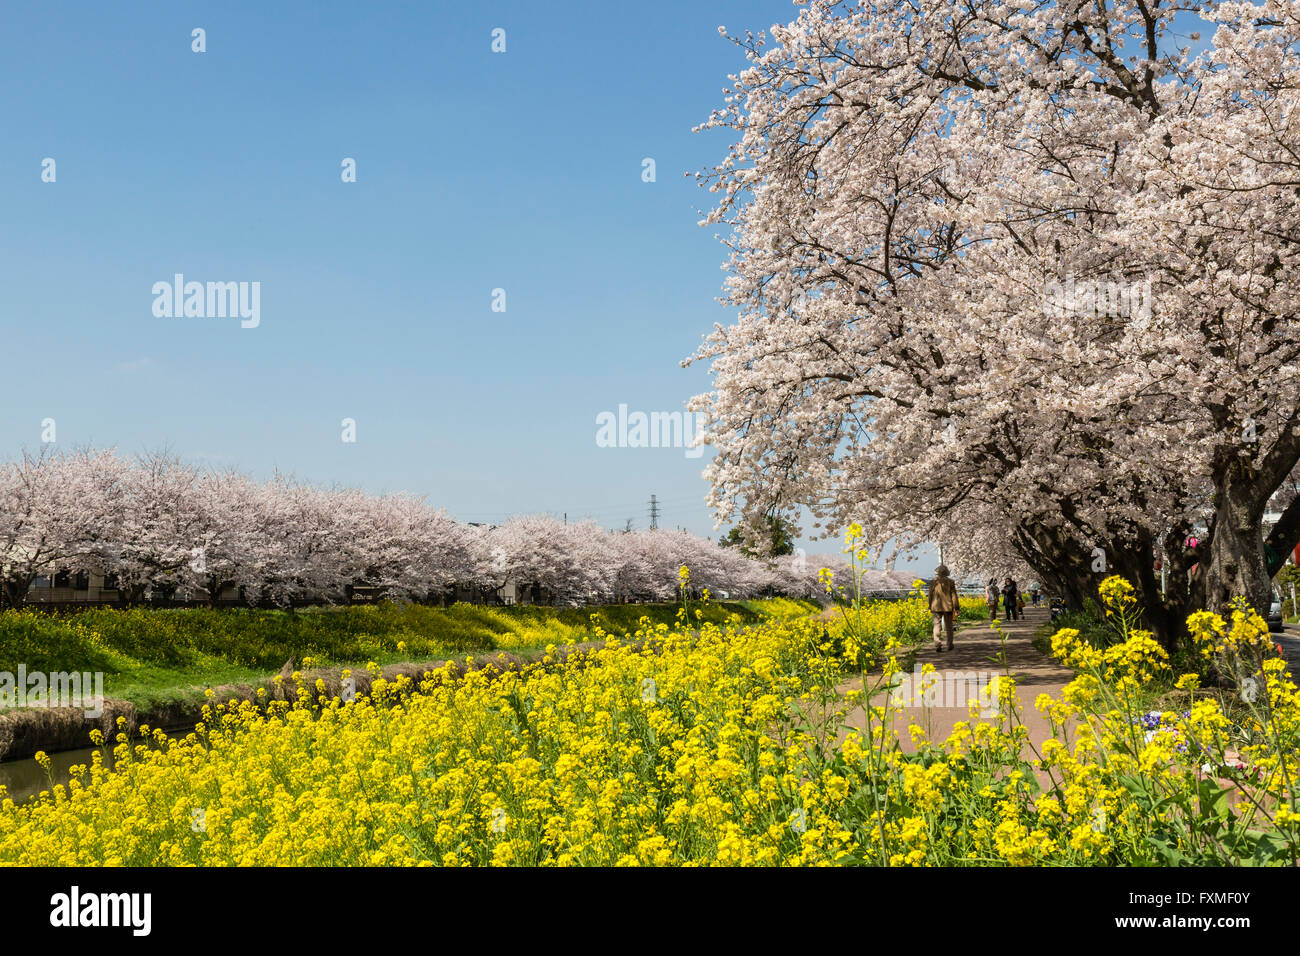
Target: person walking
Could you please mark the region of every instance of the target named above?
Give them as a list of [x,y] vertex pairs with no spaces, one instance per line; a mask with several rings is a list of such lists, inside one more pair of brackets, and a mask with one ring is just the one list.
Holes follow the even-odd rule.
[[991,621],[996,620],[1000,591],[996,577],[994,577],[989,580],[985,590],[985,596],[989,609]]
[[1017,593],[1016,584],[1014,580],[1008,576],[1004,580],[1002,588],[1004,609],[1004,620],[1007,621],[1015,620],[1017,615]]
[[1040,594],[1038,582],[1033,582],[1030,586],[1030,596],[1033,607],[1038,607]]
[[935,571],[935,576],[929,587],[928,600],[933,619],[933,634],[937,652],[943,652],[942,636],[946,633],[947,647],[949,651],[953,650],[954,618],[959,606],[959,601],[955,583],[950,576],[948,566],[940,564]]

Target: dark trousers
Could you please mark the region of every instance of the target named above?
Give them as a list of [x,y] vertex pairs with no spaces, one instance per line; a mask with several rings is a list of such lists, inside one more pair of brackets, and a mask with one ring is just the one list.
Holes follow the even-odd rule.
[[1021,615],[1018,606],[1018,596],[1014,593],[1004,595],[1005,620],[1012,620],[1019,619]]

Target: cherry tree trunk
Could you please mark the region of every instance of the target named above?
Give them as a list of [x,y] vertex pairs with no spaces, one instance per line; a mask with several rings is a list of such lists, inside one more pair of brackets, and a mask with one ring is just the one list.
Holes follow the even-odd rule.
[[1267,615],[1270,604],[1270,582],[1261,530],[1261,521],[1265,501],[1241,468],[1234,464],[1228,466],[1218,485],[1209,554],[1199,572],[1202,602],[1205,608],[1222,614],[1234,597],[1244,597],[1263,616]]
[[30,586],[30,580],[9,579],[4,582],[2,595],[4,606],[20,610],[25,604],[28,590]]

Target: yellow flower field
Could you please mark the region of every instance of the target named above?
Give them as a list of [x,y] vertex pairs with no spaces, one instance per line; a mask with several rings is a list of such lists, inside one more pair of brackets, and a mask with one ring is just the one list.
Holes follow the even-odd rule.
[[[843,731],[843,716],[863,698],[843,690],[859,683],[826,622],[804,616],[752,626],[648,627],[582,655],[547,658],[519,672],[431,672],[420,685],[377,681],[371,697],[347,702],[303,692],[298,703],[210,703],[204,724],[183,740],[118,738],[119,767],[108,773],[97,760],[67,786],[26,805],[0,804],[0,862],[11,864],[340,865],[916,865],[1198,863],[1243,859],[1295,865],[1300,819],[1296,806],[1300,697],[1275,657],[1259,665],[1260,692],[1249,722],[1204,696],[1145,730],[1133,709],[1137,688],[1168,666],[1149,634],[1136,630],[1105,650],[1087,647],[1070,630],[1057,633],[1057,652],[1080,670],[1064,699],[1038,701],[1060,728],[1035,757],[1026,753],[1010,680],[1000,685],[1001,721],[960,723],[949,739],[904,754],[876,707],[864,733]],[[1195,631],[1213,655],[1231,651],[1245,662],[1267,632],[1244,611],[1230,622],[1203,616]],[[898,640],[883,645],[885,665],[866,681],[869,696],[900,667]],[[884,608],[849,609],[839,627],[871,629]]]

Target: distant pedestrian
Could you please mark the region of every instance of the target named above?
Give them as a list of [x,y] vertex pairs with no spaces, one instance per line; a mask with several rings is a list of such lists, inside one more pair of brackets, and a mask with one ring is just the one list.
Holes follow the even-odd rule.
[[959,600],[955,583],[949,575],[949,568],[941,564],[935,569],[935,578],[930,584],[928,596],[929,605],[933,618],[933,635],[938,653],[943,651],[942,637],[946,634],[948,651],[953,650],[954,618],[959,606]]
[[1004,580],[1002,588],[1004,611],[1004,620],[1009,621],[1017,619],[1018,611],[1017,597],[1018,598],[1016,582],[1008,576]]
[[990,579],[986,586],[985,593],[986,602],[989,608],[990,616],[990,620],[996,620],[998,606],[1000,594],[1000,589],[997,583],[996,577]]
[[1038,582],[1035,582],[1030,584],[1030,595],[1033,607],[1037,607],[1039,602],[1040,594]]

